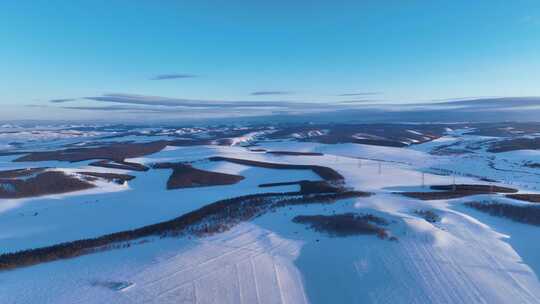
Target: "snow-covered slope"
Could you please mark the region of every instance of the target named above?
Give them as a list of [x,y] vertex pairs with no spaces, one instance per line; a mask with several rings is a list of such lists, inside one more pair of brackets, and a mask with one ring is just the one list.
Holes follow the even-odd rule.
[[[200,146],[167,148],[157,153],[127,160],[147,164],[165,161],[185,161],[200,169],[242,175],[245,179],[234,185],[184,189],[167,191],[165,185],[170,172],[163,170],[136,172],[87,166],[88,162],[73,163],[45,162],[69,173],[83,171],[127,173],[135,175],[135,179],[123,185],[102,182],[97,189],[65,195],[13,200],[0,200],[0,252],[10,252],[65,242],[143,226],[170,219],[220,199],[269,191],[258,184],[321,179],[310,170],[281,170],[252,167],[226,162],[208,162],[207,158],[215,155],[277,163],[316,165],[331,167],[343,175],[348,187],[374,193],[369,197],[345,199],[333,204],[298,205],[279,209],[238,225],[226,232],[206,237],[153,238],[127,247],[29,267],[0,272],[0,303],[420,303],[540,303],[540,259],[536,253],[540,248],[530,237],[540,233],[540,228],[486,215],[465,207],[462,203],[472,200],[509,200],[498,195],[488,194],[449,200],[422,201],[399,195],[395,191],[430,191],[421,185],[461,183],[486,184],[479,177],[496,178],[495,185],[511,186],[530,193],[540,180],[532,168],[517,167],[518,163],[536,156],[536,152],[509,152],[494,156],[481,149],[474,155],[438,155],[429,153],[441,145],[485,140],[457,132],[432,142],[409,148],[378,147],[354,144],[326,144],[291,141],[258,142],[260,148],[277,151],[318,152],[323,156],[279,155],[251,151],[239,146]],[[333,237],[292,221],[296,215],[333,215],[348,212],[370,213],[389,220],[388,230],[398,241],[381,240],[372,235]],[[0,170],[45,165],[41,163],[12,163],[13,156],[0,156]],[[414,212],[421,209],[435,211],[442,219],[432,224]],[[271,191],[297,191],[298,185],[271,187]],[[454,171],[456,176],[437,174],[444,169]]]

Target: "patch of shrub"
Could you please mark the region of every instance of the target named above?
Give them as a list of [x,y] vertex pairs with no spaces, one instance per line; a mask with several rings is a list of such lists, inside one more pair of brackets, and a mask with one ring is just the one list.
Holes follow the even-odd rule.
[[414,213],[420,216],[426,220],[427,222],[432,223],[440,222],[441,218],[438,214],[431,210],[415,210]]
[[93,184],[82,180],[76,177],[67,175],[63,172],[55,171],[46,171],[26,179],[0,179],[0,198],[22,198],[53,194],[58,194],[82,190],[89,189],[95,187]]
[[483,202],[469,202],[464,205],[489,214],[493,216],[503,217],[511,219],[518,222],[534,225],[540,225],[540,206],[522,206],[510,204],[501,203]]
[[540,203],[540,194],[507,194],[506,197],[518,200],[530,202],[535,203]]
[[540,169],[540,163],[529,161],[528,161],[523,164],[523,165],[530,168],[536,169]]
[[495,142],[491,144],[487,151],[489,152],[496,153],[506,152],[520,150],[536,150],[540,149],[540,138],[516,138],[512,139],[509,139]]
[[167,182],[167,190],[194,187],[199,187],[236,184],[245,178],[242,176],[209,171],[198,169],[186,164],[180,163],[158,163],[153,165],[153,169],[172,169],[173,171]]
[[297,216],[292,220],[296,223],[307,224],[313,229],[320,232],[325,232],[332,236],[347,236],[361,234],[374,234],[382,239],[386,239],[388,235],[387,231],[383,228],[382,228],[377,225],[388,225],[388,222],[384,219],[370,214],[366,214],[344,213],[346,214],[326,215],[303,215]]

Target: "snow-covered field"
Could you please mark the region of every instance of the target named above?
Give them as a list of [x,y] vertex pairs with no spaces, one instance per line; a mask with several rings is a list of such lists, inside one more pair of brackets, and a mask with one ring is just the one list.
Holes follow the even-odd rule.
[[[491,303],[540,303],[540,282],[537,276],[540,270],[540,244],[530,237],[540,233],[540,228],[484,214],[464,206],[464,202],[474,200],[509,200],[493,194],[449,200],[422,201],[398,195],[395,191],[429,191],[423,185],[462,183],[486,184],[482,177],[498,180],[494,185],[509,186],[531,194],[540,186],[540,170],[521,166],[523,161],[540,160],[538,151],[521,151],[492,154],[480,149],[474,153],[442,155],[428,153],[440,146],[452,144],[457,147],[487,139],[456,131],[434,141],[407,148],[380,147],[355,144],[326,144],[291,141],[261,141],[258,148],[283,151],[320,152],[323,156],[286,156],[254,152],[238,145],[224,146],[169,147],[155,154],[126,160],[147,164],[164,161],[185,161],[200,169],[242,175],[245,179],[235,185],[164,190],[170,170],[152,170],[140,172],[92,167],[86,162],[13,163],[14,156],[0,156],[0,170],[29,167],[52,166],[69,173],[81,171],[128,173],[137,177],[126,185],[102,182],[94,189],[60,195],[22,199],[0,200],[0,253],[51,245],[144,226],[173,218],[218,200],[248,194],[268,192],[268,188],[259,188],[258,184],[321,179],[310,170],[278,170],[205,160],[211,156],[222,156],[278,163],[319,165],[333,168],[345,177],[347,187],[372,192],[373,196],[342,200],[330,205],[316,204],[282,208],[238,225],[228,231],[207,237],[156,238],[132,246],[34,266],[0,272],[0,303]],[[382,240],[372,235],[332,237],[291,221],[296,215],[327,215],[346,212],[357,212],[375,214],[390,221],[388,229],[399,241]],[[413,212],[419,209],[433,210],[441,216],[441,222],[430,223]],[[298,185],[271,187],[272,192],[297,191]]]
[[[7,303],[283,303],[306,303],[301,275],[293,263],[300,251],[301,242],[283,238],[272,232],[250,224],[245,224],[217,236],[198,240],[176,239],[166,239],[137,246],[130,250],[115,250],[98,254],[85,256],[78,259],[46,264],[4,273],[0,290],[3,296],[1,301]],[[110,287],[111,283],[124,283],[130,287],[122,291]]]

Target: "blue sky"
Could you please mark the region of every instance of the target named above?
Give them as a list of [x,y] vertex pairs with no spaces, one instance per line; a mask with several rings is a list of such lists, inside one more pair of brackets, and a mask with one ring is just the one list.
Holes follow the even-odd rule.
[[[157,99],[146,96],[167,97],[181,102],[187,100],[205,104],[215,102],[249,102],[248,107],[256,107],[252,102],[263,101],[323,103],[332,105],[351,100],[371,100],[396,103],[428,101],[438,99],[484,96],[540,96],[540,2],[536,0],[524,1],[270,1],[98,1],[45,1],[5,0],[0,3],[0,57],[2,61],[0,103],[6,109],[0,119],[61,117],[101,117],[114,111],[91,111],[91,107],[135,106],[117,99],[103,101],[106,94],[136,95],[147,101],[141,106],[148,107]],[[73,101],[50,103],[54,99],[77,99]]]

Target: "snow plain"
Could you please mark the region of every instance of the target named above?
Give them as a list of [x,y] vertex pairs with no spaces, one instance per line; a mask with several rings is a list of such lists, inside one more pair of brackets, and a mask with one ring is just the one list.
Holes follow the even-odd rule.
[[[0,218],[0,252],[10,252],[105,234],[167,220],[217,200],[240,195],[268,191],[257,184],[320,178],[309,170],[276,170],[250,167],[224,162],[207,162],[206,158],[214,155],[292,164],[314,164],[332,167],[344,176],[349,187],[374,193],[372,197],[342,200],[333,205],[316,205],[288,207],[241,224],[224,233],[204,238],[174,238],[158,239],[130,247],[0,273],[0,303],[540,303],[540,282],[536,274],[540,271],[539,245],[529,239],[540,232],[540,228],[486,215],[465,207],[462,203],[474,199],[502,199],[491,195],[450,200],[420,201],[394,194],[400,190],[423,190],[422,181],[427,185],[452,183],[454,177],[437,174],[437,168],[454,171],[457,183],[485,183],[477,178],[483,176],[498,179],[500,185],[509,185],[530,193],[540,180],[531,168],[520,174],[513,165],[531,157],[529,151],[497,155],[494,169],[492,155],[481,151],[474,155],[440,156],[427,153],[438,146],[454,142],[482,140],[456,133],[410,149],[344,144],[330,145],[291,141],[272,141],[259,143],[265,149],[324,153],[324,156],[280,156],[251,151],[239,146],[208,146],[169,148],[150,156],[129,160],[148,164],[161,161],[190,161],[197,168],[246,176],[244,180],[234,185],[165,191],[165,184],[170,170],[151,170],[147,172],[128,172],[138,176],[126,186],[103,184],[89,192],[21,200],[1,201]],[[390,221],[388,229],[399,241],[393,242],[369,236],[331,237],[290,221],[296,215],[332,214],[346,212],[374,213]],[[69,173],[79,170],[103,171],[84,162],[71,164],[53,162],[49,164],[33,163],[32,166],[54,165]],[[439,223],[431,224],[413,213],[418,209],[435,210],[443,218]],[[9,162],[12,156],[2,156],[0,160],[0,169],[27,166],[31,164]],[[298,186],[281,186],[271,191],[294,191]],[[110,286],[130,286],[118,291]],[[128,171],[107,169],[108,173]],[[511,171],[500,171],[501,166]]]

